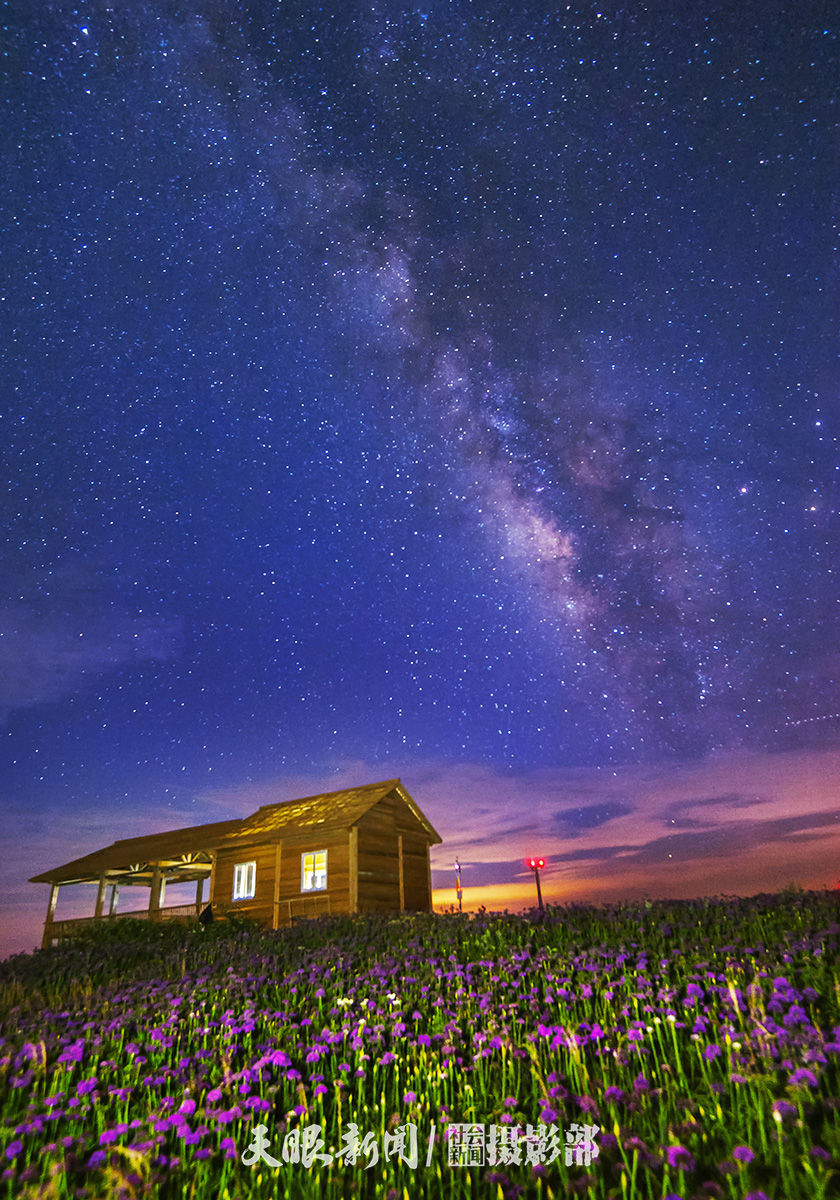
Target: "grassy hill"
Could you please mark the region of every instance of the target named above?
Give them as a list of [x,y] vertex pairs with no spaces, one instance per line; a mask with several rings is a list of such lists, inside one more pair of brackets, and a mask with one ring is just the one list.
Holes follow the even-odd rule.
[[561,1196],[807,1200],[840,1195],[840,985],[837,972],[838,904],[835,894],[790,892],[777,896],[549,909],[548,914],[334,918],[275,933],[218,924],[205,929],[122,921],[56,948],[0,963],[0,1106],[4,1142],[0,1196],[125,1200],[143,1196],[224,1200],[254,1197],[512,1198]]

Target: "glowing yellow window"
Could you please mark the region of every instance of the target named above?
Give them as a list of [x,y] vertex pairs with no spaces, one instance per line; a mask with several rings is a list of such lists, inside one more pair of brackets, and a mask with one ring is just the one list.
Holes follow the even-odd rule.
[[327,850],[303,853],[301,857],[302,861],[301,874],[301,891],[325,890],[327,886]]

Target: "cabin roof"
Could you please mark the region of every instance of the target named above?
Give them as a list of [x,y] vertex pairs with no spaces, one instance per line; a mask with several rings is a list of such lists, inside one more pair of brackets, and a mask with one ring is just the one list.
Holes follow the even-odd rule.
[[64,883],[92,881],[106,873],[126,871],[155,862],[185,865],[184,860],[215,849],[223,842],[225,836],[242,824],[242,819],[233,819],[117,841],[109,846],[31,878],[30,882]]
[[137,876],[151,869],[150,864],[157,862],[181,875],[189,874],[190,865],[208,861],[209,852],[245,842],[253,843],[264,837],[271,838],[289,829],[350,828],[375,805],[392,792],[396,793],[423,828],[431,843],[438,844],[442,840],[397,778],[386,781],[261,807],[251,816],[117,841],[107,847],[31,878],[30,882],[63,883],[95,881],[104,874]]
[[396,793],[422,827],[431,841],[438,844],[442,840],[401,784],[399,778],[386,781],[325,793],[297,800],[262,806],[257,812],[242,821],[239,827],[226,836],[225,845],[244,841],[253,842],[264,836],[270,837],[289,829],[351,828],[373,807],[392,792]]

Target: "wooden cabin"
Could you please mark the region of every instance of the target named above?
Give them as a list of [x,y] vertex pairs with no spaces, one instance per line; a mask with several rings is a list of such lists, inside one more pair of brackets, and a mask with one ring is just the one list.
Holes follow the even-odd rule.
[[[262,807],[248,817],[121,841],[29,880],[52,885],[42,943],[43,948],[93,922],[123,918],[194,920],[208,901],[215,915],[242,914],[273,930],[291,924],[295,919],[329,914],[416,911],[431,911],[430,847],[442,840],[398,779]],[[54,916],[60,887],[84,883],[97,886],[94,916],[61,921]],[[149,887],[149,908],[121,913],[117,909],[121,887]],[[165,907],[166,884],[196,883],[195,903]],[[204,895],[204,883],[209,877],[209,895]]]

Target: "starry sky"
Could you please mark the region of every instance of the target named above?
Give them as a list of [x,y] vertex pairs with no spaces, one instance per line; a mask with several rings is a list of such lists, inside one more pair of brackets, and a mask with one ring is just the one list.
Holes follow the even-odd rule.
[[17,867],[4,881],[5,953],[36,944],[47,893],[26,878],[121,837],[248,814],[259,804],[398,775],[445,839],[433,856],[439,903],[450,902],[456,853],[474,903],[524,904],[533,887],[521,855],[548,854],[545,889],[550,898],[680,894],[772,890],[793,881],[831,887],[840,845],[840,641],[838,259],[840,25],[835,4],[768,0],[578,4],[379,0],[24,3],[4,5],[0,199],[2,246],[0,452],[4,458],[0,563],[0,802]]

